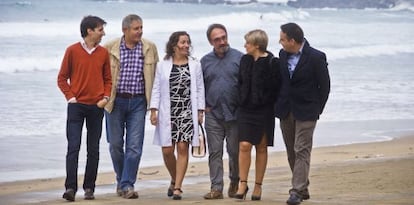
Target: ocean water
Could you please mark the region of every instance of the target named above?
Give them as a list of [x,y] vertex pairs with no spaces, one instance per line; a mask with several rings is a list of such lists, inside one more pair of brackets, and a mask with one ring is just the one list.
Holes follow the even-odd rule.
[[[144,37],[154,41],[158,47],[161,59],[164,54],[165,44],[172,31],[185,30],[190,33],[193,44],[193,57],[200,58],[212,49],[206,38],[205,31],[209,24],[217,22],[227,26],[231,46],[244,52],[244,34],[253,29],[260,28],[268,33],[270,40],[268,49],[276,55],[281,47],[278,43],[280,25],[287,22],[295,22],[301,25],[311,45],[323,51],[327,54],[331,79],[331,93],[324,113],[321,117],[315,132],[314,142],[315,146],[324,146],[385,140],[395,137],[414,133],[414,37],[414,7],[408,2],[403,3],[395,8],[386,10],[296,9],[281,5],[254,4],[240,5],[211,5],[144,3],[137,1],[99,1],[77,0],[69,1],[35,0],[20,1],[16,0],[1,0],[0,5],[0,95],[2,99],[0,106],[0,182],[64,176],[66,145],[65,131],[66,115],[66,101],[56,85],[56,78],[65,49],[69,45],[80,40],[79,23],[83,16],[91,14],[99,16],[107,21],[103,43],[121,35],[121,20],[126,14],[135,13],[144,18]],[[162,160],[159,147],[152,145],[153,127],[147,122],[143,154],[141,166],[162,165]],[[104,131],[101,142],[100,171],[113,171]],[[280,130],[276,127],[275,147],[270,148],[271,152],[284,150]],[[85,161],[85,146],[81,148],[79,173],[83,173]],[[205,160],[191,158],[190,161]]]

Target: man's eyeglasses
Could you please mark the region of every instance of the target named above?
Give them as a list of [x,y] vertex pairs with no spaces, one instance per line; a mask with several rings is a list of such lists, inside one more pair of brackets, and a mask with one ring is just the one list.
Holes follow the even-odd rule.
[[227,36],[220,36],[222,37],[218,37],[211,40],[215,43],[220,43],[222,41],[226,41],[227,40]]

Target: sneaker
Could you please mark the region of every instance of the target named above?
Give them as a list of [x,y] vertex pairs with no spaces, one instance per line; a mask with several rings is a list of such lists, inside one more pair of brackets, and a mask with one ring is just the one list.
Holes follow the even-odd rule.
[[237,193],[238,187],[238,182],[231,182],[228,189],[228,197],[233,198],[234,198],[236,193]]
[[126,191],[123,191],[123,198],[130,199],[135,199],[139,197],[138,193],[136,191],[135,192],[133,187],[128,187]]
[[86,190],[85,188],[84,199],[87,200],[93,200],[95,199],[94,195],[94,191],[92,189],[88,188]]
[[74,189],[69,188],[69,189],[66,190],[63,195],[62,198],[66,199],[68,201],[75,201],[75,193]]
[[211,190],[210,192],[204,195],[204,199],[209,199],[207,200],[214,199],[223,199],[223,195],[222,192],[215,190]]
[[119,186],[118,188],[117,186],[116,191],[117,196],[122,196],[123,194],[123,192],[121,188]]

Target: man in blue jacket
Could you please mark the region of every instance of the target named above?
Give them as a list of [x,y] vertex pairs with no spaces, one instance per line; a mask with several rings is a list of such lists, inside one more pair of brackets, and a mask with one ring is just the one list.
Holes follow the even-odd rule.
[[324,108],[327,101],[330,90],[330,79],[327,66],[326,55],[322,52],[311,47],[304,37],[303,30],[296,23],[288,23],[281,26],[280,38],[279,42],[283,48],[279,52],[280,62],[281,86],[279,96],[275,106],[275,114],[280,120],[280,126],[286,147],[289,165],[292,172],[292,187],[289,192],[290,196],[287,202],[290,205],[296,205],[301,203],[302,201],[310,198],[308,189],[309,183],[309,173],[313,134],[317,121]]

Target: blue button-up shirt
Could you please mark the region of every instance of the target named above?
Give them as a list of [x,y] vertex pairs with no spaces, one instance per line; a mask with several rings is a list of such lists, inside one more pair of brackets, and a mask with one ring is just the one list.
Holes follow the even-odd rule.
[[202,67],[204,80],[205,92],[206,106],[211,108],[211,112],[215,118],[226,121],[236,120],[236,112],[238,105],[238,77],[240,61],[243,54],[239,51],[230,47],[224,57],[220,58],[212,51],[203,57],[200,62]]
[[290,78],[292,78],[294,71],[298,63],[302,53],[303,47],[305,42],[303,42],[300,49],[298,53],[292,54],[289,55],[287,60],[289,73],[290,74]]

